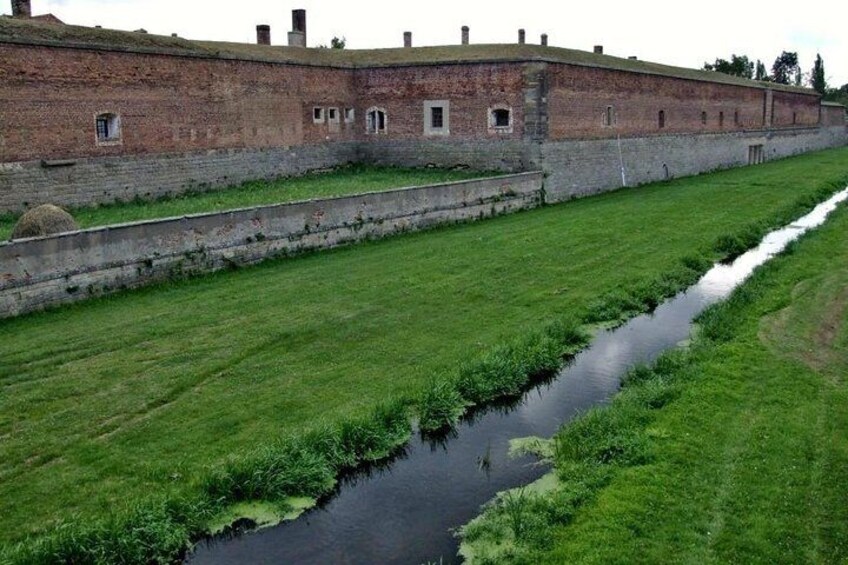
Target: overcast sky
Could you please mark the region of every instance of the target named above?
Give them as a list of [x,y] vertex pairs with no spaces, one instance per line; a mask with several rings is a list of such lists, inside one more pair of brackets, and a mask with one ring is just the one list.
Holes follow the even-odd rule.
[[[255,42],[255,24],[271,24],[273,44],[284,44],[291,25],[291,9],[306,8],[309,46],[326,43],[334,36],[346,37],[349,48],[395,47],[402,45],[403,31],[413,31],[415,46],[459,43],[461,25],[470,25],[472,43],[505,43],[517,41],[517,28],[526,28],[529,42],[538,42],[541,33],[549,33],[551,45],[589,50],[596,44],[604,44],[606,53],[622,56],[636,55],[643,59],[688,67],[699,67],[705,62],[736,53],[763,60],[769,68],[781,50],[798,51],[803,71],[810,72],[817,51],[823,55],[829,85],[836,86],[848,83],[848,33],[844,30],[848,15],[848,3],[844,0],[810,0],[790,3],[779,0],[713,0],[701,2],[661,0],[599,1],[580,2],[531,0],[500,2],[477,0],[427,0],[418,2],[371,0],[69,0],[32,0],[34,14],[51,12],[68,23],[132,30],[142,27],[152,33],[165,34],[175,33],[190,39]],[[10,0],[0,0],[0,12],[11,13]]]

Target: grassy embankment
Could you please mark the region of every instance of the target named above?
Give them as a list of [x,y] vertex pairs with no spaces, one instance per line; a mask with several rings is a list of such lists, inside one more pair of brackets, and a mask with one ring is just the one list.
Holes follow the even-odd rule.
[[[69,210],[82,228],[210,212],[311,199],[350,195],[367,192],[456,181],[486,176],[480,172],[437,169],[407,169],[353,165],[331,171],[281,179],[274,181],[254,181],[223,189],[190,192],[176,196],[168,196],[153,200],[140,199],[99,206],[73,209]],[[8,240],[18,216],[11,214],[0,214],[0,241]]]
[[792,245],[788,252],[762,268],[725,303],[708,310],[699,318],[700,330],[690,350],[668,353],[655,367],[635,369],[612,404],[589,412],[564,428],[540,449],[556,464],[556,475],[539,484],[505,494],[464,531],[471,563],[672,563],[844,563],[848,557],[848,235],[848,209],[841,207],[824,227]]
[[[436,230],[138,291],[0,323],[0,501],[0,540],[8,544],[30,533],[49,531],[61,517],[72,520],[34,551],[66,555],[94,547],[99,555],[130,554],[142,560],[174,553],[228,503],[326,492],[339,469],[386,452],[407,434],[409,406],[438,423],[451,419],[462,404],[499,393],[488,385],[495,378],[504,390],[514,389],[531,372],[546,368],[579,339],[574,323],[612,319],[645,308],[694,279],[714,260],[794,217],[846,181],[846,148],[748,168],[628,190],[477,223]],[[443,394],[425,394],[437,386]]]

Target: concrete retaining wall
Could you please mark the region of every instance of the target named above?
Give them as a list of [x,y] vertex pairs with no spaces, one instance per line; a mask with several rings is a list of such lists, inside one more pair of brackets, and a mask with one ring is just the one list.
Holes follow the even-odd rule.
[[[547,201],[552,202],[598,193],[625,186],[631,186],[748,164],[750,145],[763,145],[766,160],[848,144],[848,130],[844,127],[815,128],[785,130],[759,131],[737,133],[692,135],[688,134],[600,140],[546,142],[541,145],[540,164],[547,176],[545,184]],[[624,181],[622,177],[622,165],[624,169]]]
[[332,247],[342,244],[440,224],[476,219],[538,206],[542,200],[542,173],[526,173],[515,175],[374,193],[182,217],[91,229],[41,238],[14,241],[0,244],[0,317],[6,317],[170,278],[258,262],[268,257],[311,249]]

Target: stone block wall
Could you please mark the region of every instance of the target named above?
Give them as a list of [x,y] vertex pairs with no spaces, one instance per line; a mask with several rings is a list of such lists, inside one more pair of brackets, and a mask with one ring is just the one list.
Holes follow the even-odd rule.
[[539,145],[519,140],[430,140],[410,139],[408,140],[378,140],[360,145],[358,155],[362,162],[378,165],[413,167],[467,168],[486,171],[517,172],[538,169],[536,154]]
[[269,257],[344,244],[452,222],[467,221],[539,206],[542,201],[542,173],[525,173],[516,175],[310,201],[151,221],[92,229],[46,237],[12,241],[0,244],[0,317],[7,317],[163,280],[254,263]]
[[541,145],[541,163],[546,176],[545,188],[547,201],[556,202],[607,191],[626,186],[631,186],[749,164],[749,146],[762,144],[766,161],[805,152],[846,145],[848,141],[846,127],[813,128],[698,135],[686,134],[615,139],[548,142]]
[[0,164],[0,212],[17,212],[40,204],[49,203],[70,207],[131,200],[137,196],[147,199],[176,194],[195,189],[221,188],[251,180],[270,179],[351,163],[359,160],[356,142],[338,142],[310,145],[248,149],[223,149],[177,154],[120,156]]

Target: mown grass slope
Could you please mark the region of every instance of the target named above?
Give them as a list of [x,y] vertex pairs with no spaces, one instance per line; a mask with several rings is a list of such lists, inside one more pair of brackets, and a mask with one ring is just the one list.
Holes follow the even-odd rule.
[[[464,180],[484,176],[481,172],[438,169],[408,169],[351,165],[327,172],[314,173],[271,181],[253,181],[229,188],[204,191],[193,191],[180,195],[152,200],[139,199],[134,201],[74,209],[70,211],[81,228],[87,228],[113,224],[227,210],[296,201],[358,194],[368,192]],[[18,216],[11,214],[0,215],[0,241],[8,239]]]
[[[515,493],[506,496],[465,532],[476,545],[479,562],[547,563],[844,563],[848,556],[848,268],[848,210],[843,205],[823,227],[790,247],[790,251],[761,269],[726,302],[709,310],[700,319],[701,329],[690,351],[669,353],[652,369],[635,370],[610,406],[593,410],[562,429],[551,445],[560,486],[545,494]],[[496,551],[495,538],[507,542]]]
[[265,445],[281,434],[308,430],[320,424],[370,414],[377,402],[417,396],[437,375],[453,370],[459,363],[565,316],[583,317],[598,300],[653,281],[695,257],[720,257],[715,243],[724,236],[780,223],[799,213],[797,202],[809,202],[846,180],[848,149],[840,149],[752,167],[622,191],[478,223],[420,233],[142,290],[0,323],[0,533],[0,540],[9,541],[76,513],[80,519],[99,515],[153,492],[181,493],[214,464]]

